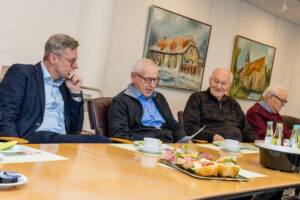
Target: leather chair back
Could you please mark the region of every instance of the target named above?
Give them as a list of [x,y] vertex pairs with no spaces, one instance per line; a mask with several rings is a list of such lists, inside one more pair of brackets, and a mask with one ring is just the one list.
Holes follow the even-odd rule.
[[88,100],[87,104],[88,110],[89,119],[90,123],[91,129],[95,129],[96,134],[106,136],[108,137],[108,122],[107,117],[108,109],[111,103],[113,98],[111,97],[102,97],[104,98],[99,98]]
[[297,124],[300,125],[300,119],[292,116],[285,115],[281,115],[282,118],[286,124],[288,130],[292,130],[293,129],[293,125]]
[[179,124],[183,127],[183,111],[178,111],[178,120]]

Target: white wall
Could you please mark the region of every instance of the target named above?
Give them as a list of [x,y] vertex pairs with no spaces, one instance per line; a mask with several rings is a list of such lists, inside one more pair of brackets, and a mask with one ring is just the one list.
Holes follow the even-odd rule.
[[[129,0],[124,1],[120,0],[116,0],[109,47],[107,61],[107,69],[104,87],[104,91],[107,96],[113,96],[123,90],[130,81],[130,73],[132,64],[138,59],[142,57],[143,48],[145,40],[146,29],[149,9],[152,4],[156,5],[174,12],[212,25],[211,37],[209,43],[206,65],[202,86],[202,90],[206,90],[209,86],[208,81],[209,76],[215,68],[220,67],[231,68],[231,62],[234,46],[235,35],[241,35],[266,44],[276,47],[276,52],[271,80],[271,84],[277,83],[286,87],[289,85],[288,81],[289,69],[293,69],[292,64],[296,33],[296,26],[242,1],[236,0],[155,0],[151,1]],[[184,109],[187,100],[191,93],[190,92],[158,88],[164,94],[168,101],[174,115],[177,116],[177,112]],[[245,111],[256,102],[253,101],[238,100]],[[297,112],[300,114],[300,108]]]
[[55,0],[51,1],[47,0],[28,0],[24,1],[14,0],[0,0],[0,45],[0,65],[10,65],[14,63],[36,63],[42,58],[44,45],[45,42],[52,33],[62,32],[77,37],[79,12],[79,0],[63,0],[65,1]]
[[[288,105],[286,108],[285,113],[290,114],[288,115],[296,116],[300,118],[300,103],[299,105],[300,94],[299,90],[300,80],[299,75],[300,77],[300,53],[299,55],[300,49],[300,26],[298,26],[296,32],[296,37],[293,42],[295,43],[295,48],[291,47],[291,51],[290,55],[292,58],[292,64],[291,62],[292,67],[288,69],[289,73],[288,80],[287,79],[288,85]],[[285,67],[286,66],[284,62],[283,67]]]
[[[234,45],[235,35],[241,35],[266,44],[276,47],[276,53],[271,81],[271,84],[277,83],[287,87],[289,94],[289,102],[283,112],[300,117],[300,106],[297,101],[300,97],[295,86],[300,82],[298,78],[300,61],[299,55],[300,49],[300,28],[273,15],[250,5],[240,0],[114,0],[28,0],[24,1],[16,0],[0,0],[0,65],[10,65],[14,63],[35,63],[42,59],[44,44],[50,35],[56,33],[67,33],[80,41],[79,54],[79,72],[84,80],[84,85],[104,89],[105,96],[113,96],[120,92],[129,84],[131,67],[136,60],[142,57],[148,20],[149,8],[153,4],[177,13],[212,25],[211,37],[209,43],[206,65],[202,86],[202,90],[207,89],[209,76],[216,67],[225,67],[230,69]],[[166,97],[175,116],[178,110],[183,110],[191,92],[158,88]],[[243,109],[247,110],[255,102],[243,100],[238,100],[241,104]]]

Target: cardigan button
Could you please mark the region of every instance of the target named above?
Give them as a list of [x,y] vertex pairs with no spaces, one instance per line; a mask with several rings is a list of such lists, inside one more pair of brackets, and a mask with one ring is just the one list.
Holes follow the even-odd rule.
[[40,126],[40,123],[38,122],[37,121],[36,126]]

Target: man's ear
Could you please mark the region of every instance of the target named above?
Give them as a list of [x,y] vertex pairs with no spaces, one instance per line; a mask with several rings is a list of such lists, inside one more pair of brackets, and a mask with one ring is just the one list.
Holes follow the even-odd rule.
[[57,60],[57,56],[56,55],[51,53],[48,58],[49,62],[52,64],[54,64]]
[[135,72],[131,72],[131,80],[133,84],[135,81]]

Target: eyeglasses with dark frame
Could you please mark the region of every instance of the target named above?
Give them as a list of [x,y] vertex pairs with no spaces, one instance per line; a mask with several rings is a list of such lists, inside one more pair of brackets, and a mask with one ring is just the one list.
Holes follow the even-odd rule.
[[288,101],[284,99],[282,99],[277,96],[273,94],[273,96],[277,99],[283,104],[289,103],[288,102]]
[[60,54],[56,53],[53,54],[64,58],[69,62],[72,67],[74,63],[78,61],[77,60],[76,58],[70,59],[64,57]]
[[134,73],[136,74],[141,78],[143,79],[146,84],[150,84],[153,80],[156,85],[159,81],[159,78],[154,78],[144,77],[139,74],[136,72]]

